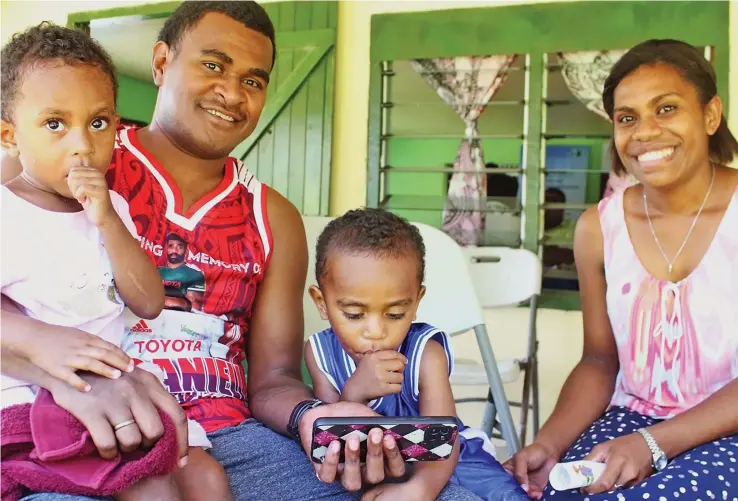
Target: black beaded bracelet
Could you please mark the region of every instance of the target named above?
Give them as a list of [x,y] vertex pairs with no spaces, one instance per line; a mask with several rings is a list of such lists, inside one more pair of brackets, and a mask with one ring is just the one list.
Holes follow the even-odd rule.
[[299,402],[294,408],[291,414],[287,427],[287,435],[291,437],[294,440],[300,442],[299,427],[300,420],[305,413],[306,412],[311,409],[325,404],[325,402],[315,398],[309,399]]

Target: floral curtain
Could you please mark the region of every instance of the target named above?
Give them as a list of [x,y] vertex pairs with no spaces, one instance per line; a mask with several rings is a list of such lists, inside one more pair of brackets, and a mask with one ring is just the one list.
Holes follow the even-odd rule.
[[[604,83],[612,67],[626,51],[622,50],[611,50],[609,51],[588,51],[561,53],[557,54],[562,64],[562,75],[570,91],[578,99],[590,110],[609,121],[610,120],[604,109],[602,99],[602,93],[604,89]],[[611,171],[604,196],[608,196],[614,192],[620,191],[637,182],[633,176],[626,174],[618,176]]]
[[412,61],[412,66],[465,123],[464,137],[457,152],[443,214],[443,230],[461,245],[479,245],[484,231],[486,200],[486,176],[483,171],[485,163],[482,145],[478,135],[478,120],[488,103],[505,81],[510,67],[515,60],[515,55],[485,56],[425,59]]

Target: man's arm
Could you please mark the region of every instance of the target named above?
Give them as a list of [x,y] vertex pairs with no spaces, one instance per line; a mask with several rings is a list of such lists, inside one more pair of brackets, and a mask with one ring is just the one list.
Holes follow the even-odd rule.
[[[110,460],[118,454],[118,450],[131,451],[143,446],[150,447],[163,434],[164,428],[157,412],[157,408],[169,415],[176,428],[180,455],[183,467],[188,452],[187,429],[187,419],[178,403],[164,388],[155,376],[139,369],[129,373],[123,372],[114,379],[94,375],[87,372],[77,374],[70,371],[86,390],[82,393],[65,382],[65,378],[55,377],[29,358],[26,352],[28,339],[41,338],[36,349],[53,362],[44,366],[65,366],[65,354],[96,353],[100,350],[109,352],[110,359],[120,359],[127,356],[113,345],[108,349],[106,341],[76,329],[50,325],[24,316],[16,304],[2,295],[2,335],[0,339],[2,350],[2,373],[28,383],[34,384],[48,390],[54,397],[56,403],[76,417],[89,432],[101,456]],[[137,426],[129,426],[116,432],[112,429],[114,425],[126,420],[133,415]],[[105,344],[95,345],[95,339]],[[83,362],[84,358],[74,362]]]
[[[46,389],[53,393],[55,386],[63,382],[59,379],[55,378],[39,367],[30,362],[27,358],[23,356],[17,348],[23,344],[19,330],[14,328],[13,324],[5,323],[9,318],[16,320],[23,317],[23,313],[13,301],[2,294],[1,299],[3,333],[0,337],[0,348],[2,367],[2,374]],[[83,380],[80,386],[86,385]],[[18,315],[17,319],[12,317]]]
[[[51,383],[59,380],[80,391],[89,391],[89,384],[78,375],[75,371],[88,371],[113,379],[120,377],[122,372],[129,372],[133,370],[133,364],[128,356],[117,346],[99,337],[71,327],[51,325],[25,315],[13,301],[2,294],[1,299],[2,313],[0,317],[2,365],[2,373],[14,378],[52,391]],[[49,377],[42,380],[35,379],[42,373]]]
[[259,287],[250,322],[248,341],[248,354],[249,406],[254,417],[275,431],[284,434],[292,411],[299,402],[313,397],[312,391],[303,383],[301,376],[301,359],[304,327],[303,314],[303,297],[306,280],[308,258],[306,238],[301,216],[293,205],[277,192],[268,188],[266,200],[273,241],[272,256],[263,282]]

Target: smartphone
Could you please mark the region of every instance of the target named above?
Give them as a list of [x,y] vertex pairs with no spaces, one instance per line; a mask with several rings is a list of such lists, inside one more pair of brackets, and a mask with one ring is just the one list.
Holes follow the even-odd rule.
[[427,461],[442,461],[448,458],[451,454],[458,435],[458,419],[450,416],[433,417],[429,415],[420,417],[345,417],[319,418],[314,422],[311,452],[312,461],[322,464],[328,451],[329,444],[336,440],[341,443],[341,453],[339,462],[345,462],[344,451],[346,440],[349,435],[356,434],[360,439],[360,462],[365,463],[367,451],[367,440],[369,431],[374,428],[380,428],[385,435],[391,435],[395,438],[402,456],[406,462]]

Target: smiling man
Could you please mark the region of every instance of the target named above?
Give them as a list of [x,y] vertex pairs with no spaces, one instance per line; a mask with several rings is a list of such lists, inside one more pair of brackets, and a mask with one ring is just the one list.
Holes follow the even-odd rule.
[[[153,52],[152,73],[159,91],[151,125],[143,128],[123,128],[118,131],[115,152],[107,175],[110,186],[127,200],[142,248],[169,274],[183,265],[200,272],[203,278],[186,290],[197,289],[197,307],[165,309],[159,318],[145,322],[129,313],[124,348],[132,358],[157,365],[164,375],[164,384],[192,420],[201,424],[214,448],[209,452],[226,468],[235,500],[357,500],[361,486],[404,474],[404,463],[393,440],[377,430],[370,438],[367,465],[359,465],[359,447],[346,447],[346,465],[338,476],[339,449],[333,447],[317,473],[298,442],[307,448],[313,420],[322,416],[376,415],[365,406],[347,402],[325,405],[315,399],[300,377],[303,336],[302,302],[307,268],[307,244],[300,214],[288,200],[257,180],[230,152],[253,132],[265,103],[270,74],[275,60],[274,29],[265,11],[255,2],[184,2],[165,23]],[[27,359],[4,348],[24,337],[43,333],[59,339],[70,338],[58,328],[25,318],[3,333],[3,372],[50,389],[59,404],[81,419],[104,457],[152,443],[163,430],[156,408],[165,408],[159,381],[139,369],[113,380],[84,373],[92,389],[85,394],[67,388]],[[71,501],[83,498],[38,492],[26,499],[37,501]],[[197,475],[186,475],[188,496],[198,491]],[[3,179],[13,176],[13,159],[3,158]],[[194,454],[181,462],[185,469],[198,467]],[[4,314],[22,315],[3,299]],[[173,416],[183,437],[183,416]],[[443,500],[469,499],[449,493]],[[169,249],[175,234],[178,245]],[[242,366],[248,361],[248,378]]]

